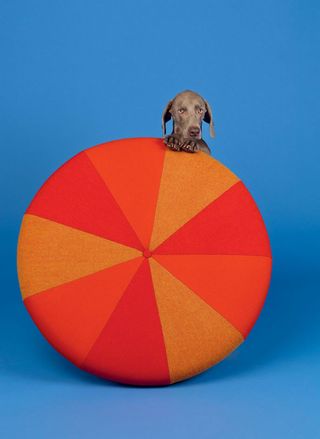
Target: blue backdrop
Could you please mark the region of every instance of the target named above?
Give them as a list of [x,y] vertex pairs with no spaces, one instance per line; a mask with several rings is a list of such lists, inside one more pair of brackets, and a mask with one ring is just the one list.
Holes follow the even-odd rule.
[[[320,438],[319,418],[320,390],[319,343],[319,223],[320,219],[319,186],[319,81],[320,3],[312,0],[206,1],[199,2],[167,0],[155,1],[1,0],[0,23],[1,43],[1,174],[1,270],[0,433],[2,438],[91,438],[96,437],[181,438]],[[216,126],[216,140],[210,140],[207,125],[204,132],[215,156],[234,171],[246,184],[259,206],[270,235],[274,259],[272,283],[264,309],[255,327],[245,343],[225,361],[194,379],[167,388],[133,388],[103,381],[77,369],[54,351],[37,330],[22,303],[16,276],[16,242],[22,215],[38,188],[55,169],[81,149],[116,138],[161,135],[161,113],[168,100],[185,88],[195,89],[212,104]]]

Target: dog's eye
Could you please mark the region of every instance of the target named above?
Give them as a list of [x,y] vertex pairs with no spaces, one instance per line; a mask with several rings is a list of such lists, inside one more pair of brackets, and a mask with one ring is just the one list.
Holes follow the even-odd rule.
[[201,114],[202,114],[204,110],[202,108],[198,108],[198,113]]
[[184,113],[185,110],[183,109],[178,109],[178,111],[180,114]]

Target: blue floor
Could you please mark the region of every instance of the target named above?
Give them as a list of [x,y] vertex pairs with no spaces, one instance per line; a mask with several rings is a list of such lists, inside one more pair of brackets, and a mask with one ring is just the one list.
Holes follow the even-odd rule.
[[[320,6],[316,1],[280,1],[233,2],[205,1],[201,3],[166,1],[107,2],[15,0],[0,3],[1,68],[0,177],[1,288],[0,293],[0,438],[185,438],[262,439],[266,438],[315,439],[320,437],[320,289],[319,272],[320,224],[319,179],[320,100],[319,79]],[[161,112],[168,100],[184,88],[196,89],[212,103],[218,138],[210,141],[206,125],[205,138],[213,148],[214,155],[229,167],[245,182],[258,204],[269,231],[273,254],[273,272],[270,290],[262,313],[245,343],[222,363],[193,379],[164,388],[142,388],[119,385],[98,379],[76,368],[51,348],[34,325],[21,300],[16,273],[16,243],[22,215],[40,185],[56,168],[81,149],[109,140],[124,137],[161,137]]]
[[290,257],[287,264],[276,260],[271,287],[264,309],[256,325],[245,343],[227,359],[215,367],[192,379],[169,387],[157,388],[142,388],[119,385],[98,379],[76,368],[52,349],[36,329],[23,306],[14,273],[10,266],[14,264],[14,249],[12,245],[16,231],[8,230],[4,240],[4,249],[8,257],[5,266],[8,270],[5,275],[6,296],[12,296],[2,304],[1,332],[2,336],[1,347],[0,410],[2,437],[53,438],[131,437],[162,438],[167,437],[210,438],[220,435],[225,438],[315,438],[320,436],[319,419],[320,389],[319,366],[320,355],[319,342],[319,282],[306,271],[301,272],[300,263],[296,265]]

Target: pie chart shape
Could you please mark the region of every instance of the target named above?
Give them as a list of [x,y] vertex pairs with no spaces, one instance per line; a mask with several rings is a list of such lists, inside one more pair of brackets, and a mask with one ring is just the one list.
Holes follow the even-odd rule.
[[258,207],[247,189],[237,176],[217,160],[200,151],[194,154],[170,151],[159,138],[134,138],[117,140],[86,149],[69,160],[50,176],[37,193],[25,213],[19,235],[17,260],[19,281],[24,303],[38,329],[53,347],[81,369],[107,379],[127,384],[150,386],[171,384],[197,375],[225,358],[244,341],[257,319],[265,301],[270,281],[272,261],[268,234]]

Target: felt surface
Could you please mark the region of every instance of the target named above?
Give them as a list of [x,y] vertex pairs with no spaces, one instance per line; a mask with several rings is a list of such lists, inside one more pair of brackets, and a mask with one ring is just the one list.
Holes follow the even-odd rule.
[[58,169],[39,190],[23,218],[18,245],[18,271],[22,294],[27,309],[45,338],[62,354],[80,368],[110,380],[139,385],[167,385],[193,376],[222,360],[239,345],[248,334],[261,311],[268,289],[271,271],[271,252],[268,236],[259,210],[250,194],[238,177],[217,160],[203,153],[192,154],[171,152],[160,139],[150,138],[119,140],[95,146],[78,154]]
[[201,297],[204,301],[210,305],[226,319],[230,322],[246,337],[254,324],[262,308],[269,286],[271,271],[271,261],[270,257],[229,255],[154,255],[154,258],[178,279]]
[[166,350],[151,277],[149,263],[145,259],[125,291],[120,302],[83,363],[85,369],[107,378],[124,383],[143,385],[164,385],[170,383]]
[[81,152],[69,160],[50,176],[37,193],[28,207],[27,212],[69,226],[133,247],[141,249],[141,243],[114,198],[85,153]]
[[155,248],[168,237],[214,200],[216,199],[239,180],[237,176],[215,159],[202,152],[195,154],[182,153],[178,157],[176,152],[168,150],[165,156],[161,183],[150,247],[151,249]]
[[141,252],[134,248],[128,247],[116,242],[57,223],[53,221],[32,215],[25,214],[22,224],[19,239],[17,262],[21,289],[23,298],[58,285],[87,275],[127,260],[141,256]]
[[225,192],[216,200],[211,203],[200,212],[183,225],[177,232],[172,235],[156,249],[156,254],[220,254],[249,255],[271,256],[271,250],[268,235],[261,215],[252,197],[242,182],[238,182]]
[[40,294],[35,294],[26,298],[24,302],[30,314],[40,330],[51,344],[61,353],[76,364],[80,366],[108,320],[142,261],[141,257],[111,267],[95,273],[44,291]]
[[122,209],[139,238],[146,249],[149,245],[152,230],[159,189],[165,154],[165,150],[159,142],[155,139],[141,139],[132,139],[131,142],[115,141],[104,144],[88,149],[86,153],[102,178]]
[[236,348],[243,340],[241,333],[225,319],[191,290],[165,269],[155,260],[150,260],[150,264],[156,297],[161,320],[169,366],[171,383],[177,382],[193,376],[216,364]]

